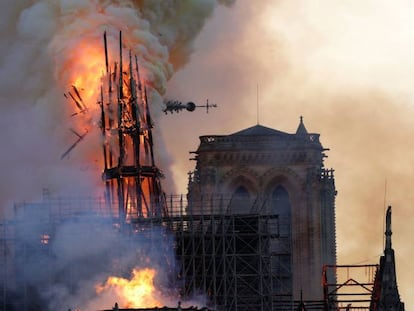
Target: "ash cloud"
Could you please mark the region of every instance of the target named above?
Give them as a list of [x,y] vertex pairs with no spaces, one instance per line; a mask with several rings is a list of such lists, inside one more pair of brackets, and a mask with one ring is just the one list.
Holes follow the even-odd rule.
[[[0,121],[0,131],[2,171],[8,181],[2,184],[0,192],[1,215],[10,217],[10,207],[15,201],[32,200],[38,197],[44,187],[56,194],[102,194],[100,175],[102,170],[99,149],[100,138],[97,130],[91,131],[69,156],[61,162],[60,156],[77,139],[67,130],[72,127],[83,133],[83,127],[75,128],[78,121],[70,117],[74,110],[73,103],[64,100],[63,95],[70,86],[70,75],[81,66],[77,62],[83,53],[91,52],[81,45],[94,42],[103,51],[102,33],[108,31],[108,41],[113,43],[110,47],[110,53],[115,50],[119,30],[124,31],[124,44],[138,55],[148,86],[152,91],[152,109],[155,116],[162,108],[162,96],[165,91],[166,83],[177,69],[181,68],[190,59],[194,40],[218,3],[214,0],[192,1],[140,1],[119,0],[59,1],[43,0],[39,1],[19,0],[12,3],[0,2],[1,20],[0,35],[2,42],[0,49],[0,103],[2,110]],[[159,136],[156,152],[160,154],[159,166],[168,174],[171,162],[161,136],[162,132],[158,132]],[[97,129],[97,117],[89,115],[88,125]],[[174,191],[174,187],[169,179],[168,191]],[[230,5],[233,1],[220,1],[221,4]],[[92,86],[84,85],[86,90]],[[88,105],[95,106],[95,102]]]

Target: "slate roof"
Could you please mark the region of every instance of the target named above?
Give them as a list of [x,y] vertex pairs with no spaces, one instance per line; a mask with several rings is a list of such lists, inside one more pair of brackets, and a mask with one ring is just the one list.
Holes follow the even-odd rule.
[[260,125],[257,125],[250,127],[237,132],[229,135],[230,136],[289,136],[290,134],[280,131],[267,127]]

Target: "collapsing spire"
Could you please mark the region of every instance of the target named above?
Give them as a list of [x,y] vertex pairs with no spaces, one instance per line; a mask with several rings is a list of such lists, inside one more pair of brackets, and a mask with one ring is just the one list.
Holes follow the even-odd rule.
[[[129,63],[128,70],[122,66],[122,38],[120,32],[119,53],[119,62],[114,64],[114,68],[107,68],[107,73],[103,80],[103,84],[101,88],[101,125],[103,140],[104,168],[103,178],[106,186],[106,198],[108,206],[117,206],[113,213],[123,221],[132,222],[140,218],[157,217],[165,216],[166,212],[164,198],[161,188],[160,179],[162,175],[159,169],[155,166],[153,149],[152,128],[152,122],[148,105],[146,89],[142,84],[139,72],[138,61],[135,56],[135,63],[130,51],[129,56]],[[106,65],[108,62],[106,35],[104,34],[105,55]]]

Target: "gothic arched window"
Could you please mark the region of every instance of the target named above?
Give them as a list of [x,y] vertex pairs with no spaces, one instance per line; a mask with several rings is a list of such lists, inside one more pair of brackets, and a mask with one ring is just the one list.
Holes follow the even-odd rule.
[[272,290],[277,293],[282,294],[289,294],[292,290],[292,281],[291,258],[291,206],[288,192],[281,185],[275,188],[271,194],[271,201],[270,214],[279,216],[277,218],[269,220],[269,222],[272,226],[271,231],[274,234],[278,235],[278,239],[271,241],[269,250],[271,254],[271,265],[272,275],[276,276],[272,281]]
[[286,191],[284,187],[280,186],[278,186],[272,193],[272,214],[277,214],[281,215],[286,216],[290,215],[291,210],[289,196],[288,192]]
[[251,208],[251,202],[250,195],[248,191],[245,187],[241,185],[241,186],[237,187],[233,194],[231,198],[230,207],[231,212],[234,214],[242,214],[249,213]]
[[271,213],[279,216],[280,233],[284,235],[290,235],[291,211],[291,206],[288,192],[282,186],[278,186],[273,190],[271,197]]

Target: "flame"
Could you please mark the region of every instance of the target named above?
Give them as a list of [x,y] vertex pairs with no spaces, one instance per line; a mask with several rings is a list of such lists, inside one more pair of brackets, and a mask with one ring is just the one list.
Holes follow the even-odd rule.
[[101,45],[97,42],[91,41],[82,41],[76,48],[79,52],[73,53],[67,62],[65,68],[70,74],[68,78],[69,84],[73,85],[82,90],[82,96],[84,101],[88,103],[96,103],[99,96],[99,91],[105,63]]
[[156,274],[155,269],[149,268],[144,269],[133,269],[131,280],[113,276],[109,277],[103,285],[96,286],[96,290],[97,294],[102,295],[105,293],[111,292],[123,308],[137,308],[160,307],[162,304],[159,299],[161,293],[155,289],[154,282],[154,278]]
[[[66,91],[65,95],[67,99],[66,106],[66,115],[70,116],[68,127],[80,134],[85,133],[89,133],[87,139],[92,136],[96,135],[94,129],[98,128],[99,124],[100,108],[99,103],[101,86],[105,68],[105,59],[102,44],[98,38],[85,38],[73,44],[70,52],[65,57],[60,68],[60,72],[59,77],[62,81]],[[82,142],[83,149],[82,154],[83,159],[93,167],[99,168],[103,165],[101,157],[96,154],[96,144],[93,142],[86,147]],[[77,137],[68,131],[67,137],[68,143],[76,141]]]

